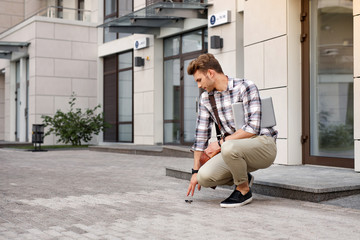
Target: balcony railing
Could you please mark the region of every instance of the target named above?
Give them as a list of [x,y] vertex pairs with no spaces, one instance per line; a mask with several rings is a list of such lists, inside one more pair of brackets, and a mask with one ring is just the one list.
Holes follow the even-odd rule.
[[207,3],[207,0],[146,0],[146,6],[148,6],[156,3],[163,2],[172,2],[189,3]]
[[33,16],[42,16],[52,18],[56,18],[70,20],[82,21],[87,22],[91,22],[91,12],[90,10],[78,9],[69,8],[53,6],[48,7],[41,10]]

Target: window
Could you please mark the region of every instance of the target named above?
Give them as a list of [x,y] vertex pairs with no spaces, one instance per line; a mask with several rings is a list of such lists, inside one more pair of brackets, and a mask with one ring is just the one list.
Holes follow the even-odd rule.
[[208,47],[207,40],[207,28],[198,30],[164,39],[164,143],[169,144],[189,144],[193,142],[196,122],[196,99],[198,99],[200,93],[196,83],[186,72],[187,67],[190,62],[199,55],[206,52]]
[[104,133],[104,141],[109,142],[133,142],[133,51],[121,53],[110,56],[104,58],[104,111],[105,121],[111,125],[111,128],[106,129]]
[[[114,20],[119,17],[123,16],[132,12],[133,10],[133,1],[131,0],[104,0],[104,23],[106,23]],[[110,33],[109,28],[104,28],[104,43],[107,42],[131,35],[132,34],[126,33],[121,33],[111,32]]]

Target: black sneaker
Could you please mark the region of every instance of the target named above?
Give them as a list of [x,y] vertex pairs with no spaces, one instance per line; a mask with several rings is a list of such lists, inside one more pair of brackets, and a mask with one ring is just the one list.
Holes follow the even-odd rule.
[[248,177],[248,183],[249,187],[252,187],[254,180],[254,176],[249,173],[247,173]]
[[235,189],[231,195],[228,198],[221,202],[220,206],[224,208],[229,208],[242,206],[251,202],[252,200],[252,195],[251,188],[248,193],[244,195],[239,191]]

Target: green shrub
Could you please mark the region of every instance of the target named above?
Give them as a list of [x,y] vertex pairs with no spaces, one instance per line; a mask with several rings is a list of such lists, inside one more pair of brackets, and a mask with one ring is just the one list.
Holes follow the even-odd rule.
[[341,125],[330,125],[326,127],[324,125],[320,126],[320,147],[323,148],[342,148],[351,146],[354,144],[353,131],[353,127],[350,125],[339,124]]
[[47,116],[42,116],[45,127],[49,127],[47,131],[44,136],[47,136],[53,133],[53,134],[59,138],[56,142],[61,142],[65,144],[71,143],[73,145],[81,145],[81,142],[88,142],[92,140],[93,135],[97,135],[106,128],[108,128],[110,124],[105,123],[103,113],[96,114],[97,109],[101,107],[98,105],[92,109],[86,109],[84,113],[82,109],[78,108],[74,109],[76,98],[74,92],[71,97],[69,102],[70,108],[69,112],[65,113],[58,109],[53,117]]

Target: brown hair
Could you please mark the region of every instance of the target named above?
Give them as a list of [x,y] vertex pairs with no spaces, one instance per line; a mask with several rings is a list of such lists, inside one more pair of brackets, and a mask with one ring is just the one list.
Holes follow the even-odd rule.
[[199,57],[192,61],[190,63],[188,66],[187,71],[189,75],[193,75],[197,70],[204,72],[205,72],[209,69],[215,70],[218,73],[223,73],[221,66],[217,60],[212,54],[208,53],[207,54],[203,54],[199,56]]

